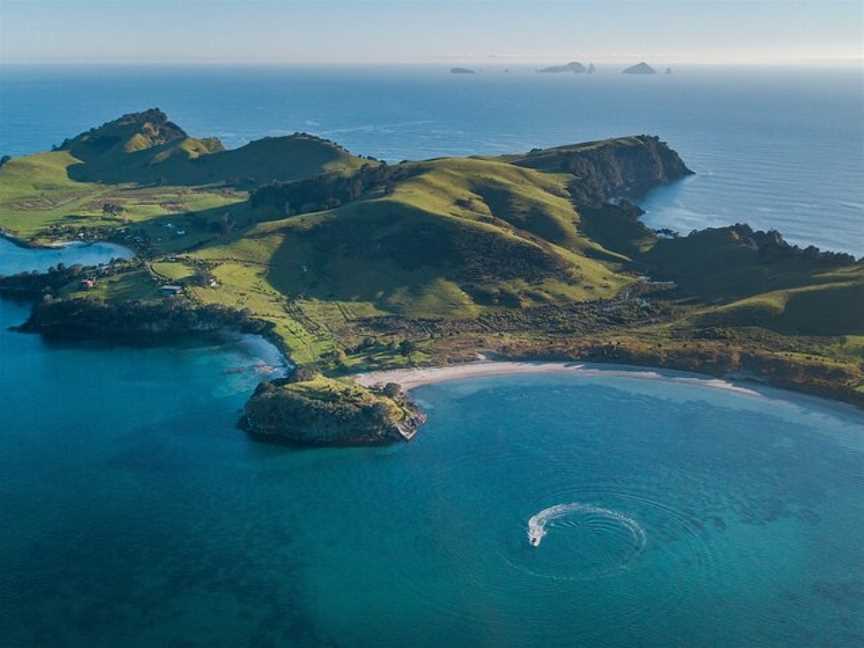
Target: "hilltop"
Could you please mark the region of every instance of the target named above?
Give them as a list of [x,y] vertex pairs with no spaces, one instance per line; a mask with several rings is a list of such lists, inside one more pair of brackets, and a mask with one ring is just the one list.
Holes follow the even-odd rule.
[[[260,140],[230,152],[213,140],[194,140],[157,110],[124,117],[65,142],[56,151],[13,160],[0,168],[0,227],[38,239],[69,236],[53,224],[73,218],[80,233],[133,244],[140,256],[97,273],[81,268],[1,280],[0,290],[44,296],[26,328],[54,334],[156,339],[229,327],[266,334],[297,363],[324,373],[313,385],[281,384],[259,390],[246,421],[268,421],[257,436],[295,438],[298,430],[273,431],[269,409],[308,405],[322,429],[332,431],[323,402],[347,398],[360,408],[339,409],[365,431],[354,441],[377,442],[406,412],[389,402],[364,394],[346,378],[357,371],[469,360],[479,352],[499,357],[608,360],[725,374],[742,373],[782,385],[864,404],[864,265],[849,256],[789,245],[777,232],[757,232],[743,224],[669,237],[645,227],[633,202],[651,189],[692,174],[674,150],[655,136],[637,135],[491,157],[445,158],[389,164],[351,155],[337,145],[308,135]],[[133,202],[167,187],[190,202],[167,207]],[[80,206],[106,198],[125,201],[121,215],[90,215]],[[170,185],[141,185],[155,167],[169,170]],[[218,184],[188,185],[202,166],[219,179]],[[106,160],[125,163],[122,180],[111,181]],[[56,185],[35,183],[29,170],[48,176],[51,168]],[[38,199],[19,197],[28,182],[38,189]],[[180,295],[166,297],[159,285],[179,285]]]
[[370,162],[354,156],[333,142],[303,133],[257,140],[237,149],[227,150],[217,138],[192,138],[157,108],[128,114],[62,142],[52,151],[11,159],[0,167],[0,211],[3,229],[13,235],[31,240],[47,240],[60,237],[103,237],[104,231],[132,223],[145,222],[168,215],[201,212],[220,219],[228,208],[242,204],[248,197],[248,191],[271,181],[300,179],[326,172],[349,173]]
[[302,133],[289,136],[263,138],[234,150],[226,150],[217,138],[197,139],[189,136],[157,108],[138,113],[128,114],[62,143],[57,150],[67,151],[80,162],[69,167],[69,178],[82,182],[146,184],[156,182],[162,185],[193,185],[226,184],[252,186],[279,180],[291,180],[331,171],[351,171],[359,166],[357,159],[335,143]]

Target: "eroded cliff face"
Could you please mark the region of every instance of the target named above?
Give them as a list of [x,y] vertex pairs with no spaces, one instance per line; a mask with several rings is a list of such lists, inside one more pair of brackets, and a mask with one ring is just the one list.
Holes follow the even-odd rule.
[[245,406],[240,426],[257,440],[283,444],[348,446],[353,445],[378,445],[409,440],[426,419],[399,389],[373,390],[357,385],[326,378],[319,375],[311,379],[295,382],[288,380],[261,383]]
[[641,135],[546,149],[535,149],[525,156],[511,160],[512,164],[545,171],[569,173],[575,177],[570,184],[571,197],[577,206],[597,207],[611,200],[622,198],[639,198],[651,189],[692,174],[677,153],[656,136]]
[[25,332],[39,332],[47,337],[62,338],[88,338],[124,341],[155,341],[169,337],[191,334],[210,333],[228,329],[245,333],[264,334],[271,328],[268,323],[253,319],[243,312],[216,305],[199,306],[180,298],[170,298],[150,301],[104,302],[82,298],[69,299],[46,299],[35,306],[30,317],[18,330]]

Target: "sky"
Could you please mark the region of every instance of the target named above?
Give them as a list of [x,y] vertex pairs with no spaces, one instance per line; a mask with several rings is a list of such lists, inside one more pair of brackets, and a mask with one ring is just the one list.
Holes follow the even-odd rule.
[[659,64],[672,63],[813,63],[864,60],[864,0],[520,0],[305,0],[0,0],[0,63],[475,63],[564,62],[572,60],[621,63],[644,60]]

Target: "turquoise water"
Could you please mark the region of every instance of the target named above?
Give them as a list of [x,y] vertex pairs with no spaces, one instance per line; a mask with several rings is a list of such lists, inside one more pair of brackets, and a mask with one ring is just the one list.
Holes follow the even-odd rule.
[[[294,450],[251,443],[235,426],[240,407],[259,379],[258,364],[276,362],[271,347],[252,339],[141,349],[88,344],[54,344],[6,330],[26,317],[29,306],[0,299],[0,645],[5,646],[466,646],[858,646],[864,639],[864,418],[860,412],[776,391],[731,391],[675,374],[612,371],[489,378],[427,386],[415,391],[431,419],[413,443],[384,448]],[[547,522],[539,547],[528,544],[529,520],[560,504],[564,514]],[[85,249],[66,248],[67,264]]]
[[53,248],[48,248],[36,250],[18,246],[0,236],[0,275],[11,275],[19,272],[44,271],[60,263],[68,265],[80,264],[86,266],[90,266],[108,262],[113,258],[129,258],[134,254],[128,249],[112,243],[100,242],[93,243],[75,242]]
[[450,75],[446,67],[236,67],[200,66],[181,68],[150,67],[0,66],[0,154],[20,155],[41,150],[125,112],[158,106],[193,135],[220,137],[230,147],[253,139],[305,130],[334,139],[356,152],[395,161],[446,155],[498,154],[601,138],[642,133],[658,134],[676,148],[698,175],[652,196],[646,203],[648,223],[684,231],[745,221],[758,228],[779,228],[791,241],[864,255],[864,67],[839,68],[677,66],[671,76],[633,77],[619,74],[618,69],[600,66],[596,75],[539,75],[529,68],[486,65],[480,75]]

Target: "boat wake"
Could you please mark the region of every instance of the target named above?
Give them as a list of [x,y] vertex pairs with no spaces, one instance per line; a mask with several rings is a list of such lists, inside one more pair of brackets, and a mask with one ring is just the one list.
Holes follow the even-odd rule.
[[631,535],[634,545],[635,553],[639,553],[645,546],[647,539],[644,529],[633,519],[613,510],[582,503],[575,502],[555,505],[542,510],[529,519],[527,532],[529,542],[533,547],[538,547],[547,533],[547,526],[551,527],[556,520],[578,514],[583,517],[593,518],[600,517],[623,527]]

